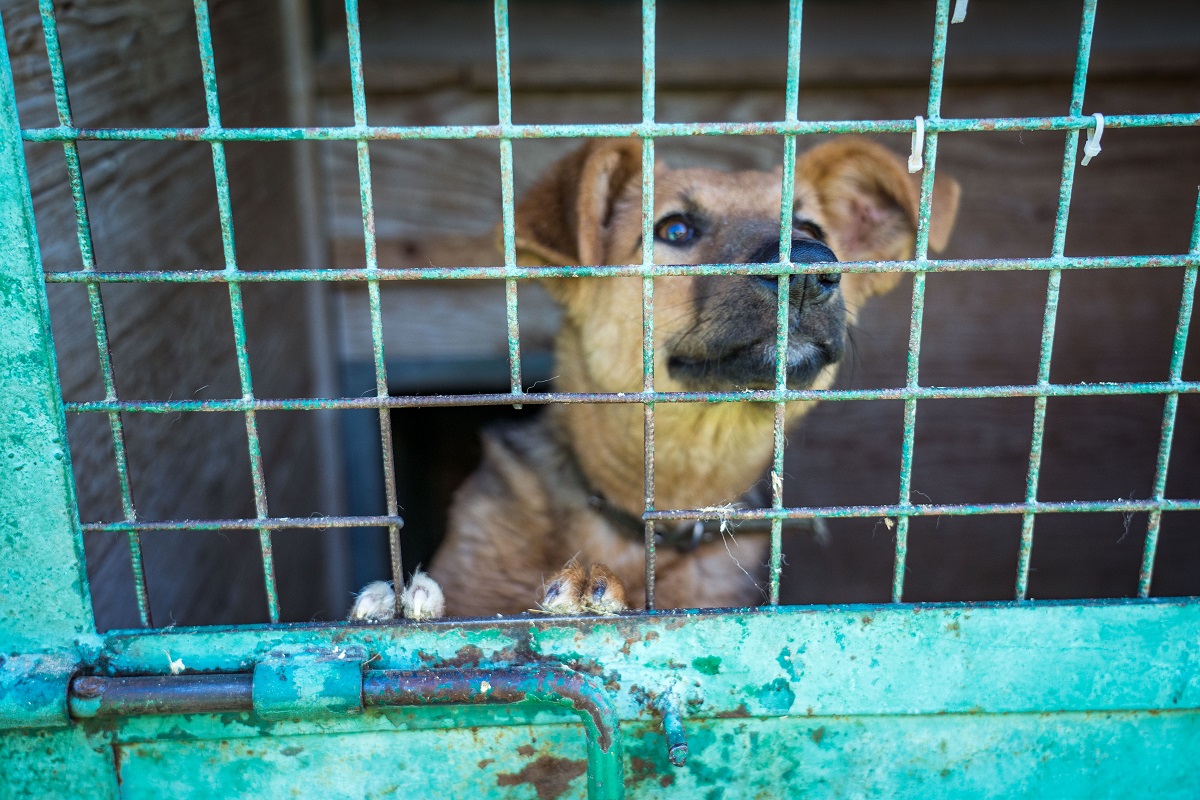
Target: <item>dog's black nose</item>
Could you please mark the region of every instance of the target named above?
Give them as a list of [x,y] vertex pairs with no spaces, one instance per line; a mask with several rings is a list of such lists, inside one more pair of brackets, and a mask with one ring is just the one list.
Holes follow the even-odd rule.
[[[839,272],[814,274],[795,274],[790,277],[791,290],[794,296],[798,293],[807,301],[811,302],[823,299],[831,294],[838,287],[841,277]],[[833,252],[824,243],[811,239],[792,239],[791,260],[793,264],[836,263],[837,259]],[[780,248],[777,240],[766,244],[748,259],[748,263],[774,263],[780,260]],[[778,281],[775,276],[756,276],[774,292]]]

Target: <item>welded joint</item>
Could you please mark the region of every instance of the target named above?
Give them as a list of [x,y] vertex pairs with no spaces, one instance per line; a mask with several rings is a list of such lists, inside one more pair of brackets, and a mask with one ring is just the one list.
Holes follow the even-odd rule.
[[75,661],[66,655],[56,654],[30,654],[7,656],[0,654],[0,730],[65,726],[70,723],[67,701],[70,678],[76,667]]
[[363,708],[363,671],[367,653],[361,648],[335,648],[331,650],[271,653],[255,666],[252,677],[252,702],[255,713],[263,719],[309,719],[335,714],[361,713]]

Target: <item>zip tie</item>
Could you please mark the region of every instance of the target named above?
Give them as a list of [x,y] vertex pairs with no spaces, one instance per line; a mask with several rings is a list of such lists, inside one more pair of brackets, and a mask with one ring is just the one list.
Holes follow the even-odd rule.
[[918,115],[914,118],[916,127],[912,135],[911,146],[911,152],[908,161],[908,172],[913,173],[920,172],[923,168],[924,122],[923,117]]
[[968,4],[968,0],[956,0],[951,21],[952,24],[962,23],[965,19],[967,12]]
[[1102,148],[1100,143],[1102,134],[1104,129],[1104,117],[1100,112],[1093,115],[1095,122],[1093,130],[1088,135],[1083,148],[1084,155],[1080,166],[1086,166],[1096,155],[1100,154]]

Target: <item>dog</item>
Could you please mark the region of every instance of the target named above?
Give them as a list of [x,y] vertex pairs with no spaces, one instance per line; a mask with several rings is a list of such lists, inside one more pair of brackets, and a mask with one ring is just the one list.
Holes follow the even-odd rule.
[[[495,427],[483,434],[483,462],[457,492],[449,513],[448,532],[428,571],[414,578],[424,599],[416,616],[478,616],[526,612],[538,597],[546,613],[619,612],[644,595],[643,407],[626,403],[554,405],[530,422]],[[786,381],[789,389],[830,388],[845,347],[846,331],[867,299],[895,287],[901,273],[837,273],[837,260],[905,260],[914,256],[919,193],[900,156],[865,138],[843,137],[818,145],[797,158],[791,256],[794,263],[830,263],[830,272],[790,276]],[[659,392],[770,390],[776,386],[777,279],[773,276],[660,276],[654,286],[654,387]],[[615,265],[642,262],[642,147],[638,140],[592,140],[557,163],[516,205],[517,258],[522,265]],[[671,169],[655,163],[654,259],[658,264],[767,263],[779,261],[782,170],[723,172],[707,169]],[[769,468],[773,449],[774,404],[750,402],[660,403],[655,410],[655,508],[695,509],[743,502]],[[642,280],[637,277],[548,279],[544,283],[565,313],[556,342],[555,390],[565,392],[640,392],[642,388]],[[735,607],[761,604],[768,542],[764,536],[738,534],[732,541],[697,524],[660,525],[662,538],[656,550],[657,607]],[[956,181],[938,176],[928,241],[936,252],[946,247],[961,193]],[[351,619],[387,619],[393,615],[393,589],[382,581],[366,588],[351,613]],[[814,407],[811,401],[785,404],[785,422],[793,424]]]

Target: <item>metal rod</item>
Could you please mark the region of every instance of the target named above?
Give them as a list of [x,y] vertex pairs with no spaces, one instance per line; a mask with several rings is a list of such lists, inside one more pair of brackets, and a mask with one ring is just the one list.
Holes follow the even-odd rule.
[[[624,796],[622,753],[618,712],[608,693],[595,678],[553,667],[520,667],[489,670],[425,670],[418,672],[372,670],[365,672],[362,687],[363,705],[372,708],[405,707],[432,705],[505,705],[524,702],[548,703],[575,712],[584,724],[588,754],[588,798],[620,798]],[[71,715],[77,719],[107,719],[131,716],[176,714],[245,712],[253,710],[253,676],[249,672],[215,675],[111,677],[87,676],[72,679],[68,704]]]
[[[655,426],[654,381],[655,377],[654,310],[654,278],[648,274],[642,281],[642,309],[643,331],[642,350],[643,372],[643,394],[649,398],[643,406],[644,492],[644,510],[650,512],[655,508]],[[643,125],[653,125],[656,108],[655,86],[656,82],[656,5],[654,0],[642,0],[642,81],[641,92]],[[647,137],[642,140],[642,267],[647,268],[655,263],[654,247],[655,197],[654,175],[655,143],[653,138]],[[651,611],[656,607],[655,590],[656,546],[654,521],[646,520],[644,528],[644,561],[646,608]]]
[[221,271],[205,269],[187,270],[105,271],[90,273],[76,271],[51,271],[44,273],[47,283],[218,283],[341,282],[432,280],[542,279],[564,277],[640,277],[734,275],[772,276],[829,272],[841,273],[989,272],[1191,267],[1200,266],[1200,254],[1088,257],[957,259],[929,260],[920,264],[910,261],[848,261],[835,264],[797,265],[788,266],[777,263],[606,265],[572,266],[489,266],[382,269],[369,274],[364,269],[287,269],[237,272],[231,275]]
[[[1185,352],[1193,312],[1197,283],[1197,268],[1189,267],[1185,271],[1169,373],[1174,378],[1181,377]],[[1153,499],[1162,500],[1165,495],[1168,470],[1174,433],[1179,394],[1174,392],[1166,395],[1153,488]],[[1150,511],[1139,579],[1139,597],[1148,597],[1150,592],[1155,558],[1161,523],[1161,509]],[[1200,253],[1200,193],[1198,195],[1189,250],[1194,253]]]
[[[369,147],[366,139],[358,139],[356,149],[363,225],[366,268],[365,277],[367,281],[377,398],[386,398],[389,393],[384,346],[382,311],[379,281],[376,276],[379,271]],[[355,127],[361,129],[367,126],[367,118],[360,21],[357,0],[345,0],[345,7]],[[378,414],[381,445],[381,455],[387,517],[397,517],[399,511],[391,418],[387,406],[380,406]],[[400,588],[405,584],[399,525],[392,524],[388,526],[390,558],[393,584],[398,589],[395,593],[395,613],[398,618],[402,614]]]
[[[1031,385],[1001,385],[958,387],[931,387],[868,389],[806,389],[734,391],[730,392],[578,393],[563,392],[521,393],[521,402],[532,404],[571,403],[613,403],[766,402],[937,399],[964,399],[1030,397],[1074,397],[1200,393],[1200,382],[1192,381],[1149,383],[1098,383]],[[112,411],[158,413],[204,412],[277,411],[507,405],[514,401],[511,393],[484,393],[461,395],[412,395],[383,397],[185,400],[171,401],[78,401],[63,403],[67,413],[106,413]]]
[[[91,225],[87,206],[83,175],[76,141],[64,140],[63,146],[76,217],[77,237],[81,256],[83,273],[95,273],[96,267]],[[39,7],[60,125],[71,127],[73,121],[53,2],[49,0],[39,0]],[[105,311],[99,283],[87,283],[87,293],[106,401],[116,401],[118,396]],[[136,511],[129,473],[123,423],[119,412],[113,411],[107,413],[123,514],[127,521],[136,520]],[[129,531],[128,538],[135,594],[140,622],[143,627],[153,626],[139,532]]]
[[[22,129],[23,140],[37,142],[72,140],[149,141],[203,141],[207,142],[319,140],[328,141],[402,140],[597,138],[784,135],[910,133],[916,129],[913,118],[876,120],[814,120],[747,122],[592,124],[515,124],[506,128],[496,125],[429,126],[365,126],[221,128],[80,128],[65,126]],[[1092,116],[1072,115],[1068,116],[973,118],[926,120],[926,130],[938,133],[1058,130],[1085,130],[1096,124]],[[1106,129],[1200,126],[1200,113],[1105,116]]]
[[[1074,179],[1078,132],[1073,130],[1066,134],[1051,257],[1060,259],[1064,255],[1068,219]],[[1048,273],[1047,291],[1039,353],[1038,385],[1048,384],[1061,286],[1062,270],[1054,269]],[[1073,116],[1082,112],[1097,0],[1085,0],[1077,49],[1077,57],[1070,107]],[[1026,503],[1036,501],[1044,443],[1047,397],[1036,397],[1026,484]],[[1035,522],[1032,511],[1023,517],[1015,589],[1017,601],[1026,599]]]
[[689,753],[689,749],[683,724],[683,703],[677,691],[671,689],[661,693],[655,702],[654,707],[661,717],[667,746],[668,759],[673,766],[680,767],[684,766]]
[[[213,141],[211,147],[226,275],[236,274],[238,269],[228,172],[223,142]],[[219,98],[207,0],[193,0],[209,128],[217,129],[221,127]],[[244,399],[252,401],[254,397],[248,354],[243,302],[240,284],[232,281],[228,284],[240,388]],[[260,518],[268,518],[265,472],[255,409],[247,409],[244,414],[256,514]],[[259,528],[259,537],[269,618],[272,623],[279,621],[279,603],[270,530],[266,528]]]
[[[508,6],[507,0],[495,0],[494,6],[497,72],[498,119],[502,129],[512,125],[512,101]],[[501,138],[500,143],[502,206],[502,235],[504,264],[507,269],[516,266],[514,207],[515,202],[512,138]],[[508,355],[510,370],[510,386],[513,394],[521,394],[522,388],[517,281],[513,278],[505,278],[505,287]],[[520,404],[513,405],[520,409]]]

